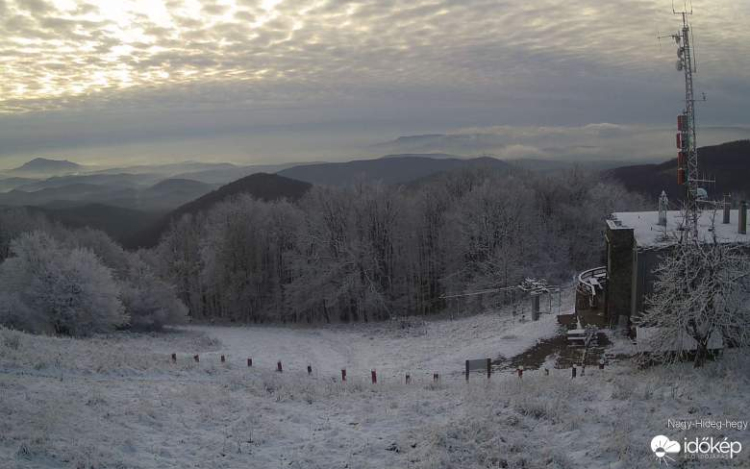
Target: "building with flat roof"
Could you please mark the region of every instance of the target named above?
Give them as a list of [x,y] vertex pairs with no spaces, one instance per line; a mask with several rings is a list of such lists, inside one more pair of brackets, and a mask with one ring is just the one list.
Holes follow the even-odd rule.
[[[579,317],[598,318],[599,325],[629,327],[632,319],[644,311],[647,305],[645,300],[653,291],[655,272],[665,255],[678,243],[685,226],[684,213],[680,211],[647,212],[613,212],[611,219],[606,220],[605,240],[607,265],[584,271],[578,277],[576,311]],[[703,210],[698,220],[698,232],[701,239],[712,240],[722,243],[733,243],[750,244],[750,237],[747,233],[747,204],[743,202],[739,210]]]

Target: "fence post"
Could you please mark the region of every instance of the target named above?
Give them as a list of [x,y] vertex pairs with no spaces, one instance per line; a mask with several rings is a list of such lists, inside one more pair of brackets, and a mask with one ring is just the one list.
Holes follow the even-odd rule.
[[487,378],[490,379],[491,375],[491,359],[489,358],[487,358]]
[[278,361],[277,364],[277,372],[283,372],[283,369],[281,361]]
[[436,383],[439,381],[439,375],[438,373],[434,373],[433,376],[433,382]]
[[172,353],[171,355],[171,359],[173,363],[176,363],[177,359],[176,357],[176,353]]
[[372,384],[377,384],[377,377],[376,370],[372,369],[374,370],[371,370],[371,378]]
[[406,374],[405,377],[405,383],[406,385],[410,384],[410,381],[411,379],[409,374]]
[[469,381],[470,373],[470,365],[469,360],[466,360],[465,365],[465,378],[467,382]]
[[247,365],[248,367],[252,367],[253,366],[253,362],[252,358],[247,358]]
[[221,358],[221,362],[222,364],[226,362],[225,354],[224,356],[222,353]]
[[575,365],[573,365],[572,368],[572,379],[575,378],[576,378],[577,370]]
[[342,382],[346,382],[346,369],[343,369],[342,368],[341,373]]
[[311,365],[308,365],[307,368],[308,375],[312,374],[312,369]]
[[193,356],[195,362],[198,363],[199,361],[199,356],[197,353],[195,356],[194,354],[194,358]]

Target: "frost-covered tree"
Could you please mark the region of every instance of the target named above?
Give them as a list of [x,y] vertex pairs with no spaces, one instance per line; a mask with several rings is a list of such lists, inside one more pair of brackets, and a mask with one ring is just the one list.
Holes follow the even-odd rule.
[[50,332],[75,336],[83,336],[98,332],[109,331],[127,323],[127,318],[119,298],[119,288],[112,276],[111,270],[103,265],[89,249],[67,249],[46,233],[33,232],[22,235],[10,244],[10,257],[0,265],[0,309],[4,316],[0,319],[12,326],[35,332]]
[[25,208],[4,208],[0,209],[0,262],[10,255],[10,245],[13,240],[24,233],[38,230],[50,233],[54,231],[56,232],[61,228],[54,224],[41,214],[33,212]]
[[[603,222],[613,208],[630,206],[635,198],[616,185],[579,172],[564,175],[510,174],[479,168],[447,173],[408,187],[358,184],[352,187],[314,187],[298,203],[258,201],[246,196],[222,202],[206,212],[177,220],[154,252],[152,263],[162,278],[175,285],[178,296],[188,307],[193,318],[250,321],[369,321],[400,315],[440,312],[447,304],[439,298],[443,293],[517,284],[524,276],[543,277],[553,281],[568,278],[574,269],[597,263]],[[104,254],[111,259],[112,250],[101,250],[101,243],[88,243]]]
[[206,296],[202,272],[205,268],[201,254],[201,243],[204,236],[204,217],[187,214],[171,224],[169,231],[165,234],[154,253],[156,269],[161,277],[176,287],[176,295],[188,308],[193,317],[200,318],[206,315]]
[[124,250],[120,245],[108,236],[105,232],[87,227],[87,228],[72,230],[59,230],[55,237],[66,247],[71,248],[81,248],[91,250],[103,264],[112,270],[114,277],[118,280],[124,279],[128,275],[128,271],[133,255]]
[[129,325],[132,329],[141,330],[160,330],[166,325],[183,324],[187,319],[187,307],[177,298],[173,286],[160,279],[146,263],[134,255],[130,260],[126,279],[122,283],[120,296],[126,312],[130,320]]
[[653,328],[647,344],[649,349],[658,352],[663,352],[670,358],[675,351],[678,358],[689,348],[696,348],[694,363],[697,368],[705,362],[709,349],[709,341],[723,338],[724,345],[750,346],[750,256],[748,249],[740,245],[717,242],[716,238],[705,240],[685,235],[664,258],[658,270],[653,294],[647,301],[648,308],[644,315],[636,320],[637,325]]

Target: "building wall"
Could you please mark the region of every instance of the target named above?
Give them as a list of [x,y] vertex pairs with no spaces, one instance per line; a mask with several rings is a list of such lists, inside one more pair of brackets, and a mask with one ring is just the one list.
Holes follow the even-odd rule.
[[640,250],[636,251],[635,260],[635,270],[633,290],[633,297],[631,317],[636,317],[646,310],[646,298],[653,293],[654,283],[656,279],[656,271],[661,263],[664,256],[670,252],[671,248],[664,249]]
[[606,232],[607,254],[607,268],[608,274],[605,310],[609,324],[613,326],[626,324],[631,314],[632,308],[633,293],[632,289],[634,269],[634,245],[633,230],[615,226],[609,221]]

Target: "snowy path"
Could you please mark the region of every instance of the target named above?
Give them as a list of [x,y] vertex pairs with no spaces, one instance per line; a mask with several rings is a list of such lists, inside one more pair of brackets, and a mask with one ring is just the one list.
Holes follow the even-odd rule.
[[220,349],[208,355],[226,354],[230,361],[240,363],[249,357],[253,358],[254,365],[268,369],[275,368],[277,360],[281,360],[285,370],[302,371],[310,364],[316,373],[335,376],[343,367],[361,374],[376,368],[381,376],[393,376],[405,373],[440,373],[461,372],[465,359],[511,357],[531,347],[539,340],[553,336],[558,332],[555,315],[544,315],[536,322],[520,322],[519,317],[484,314],[456,320],[430,321],[402,329],[399,322],[303,328],[258,326],[240,327],[205,326],[189,326],[190,330],[203,332],[221,342]]

